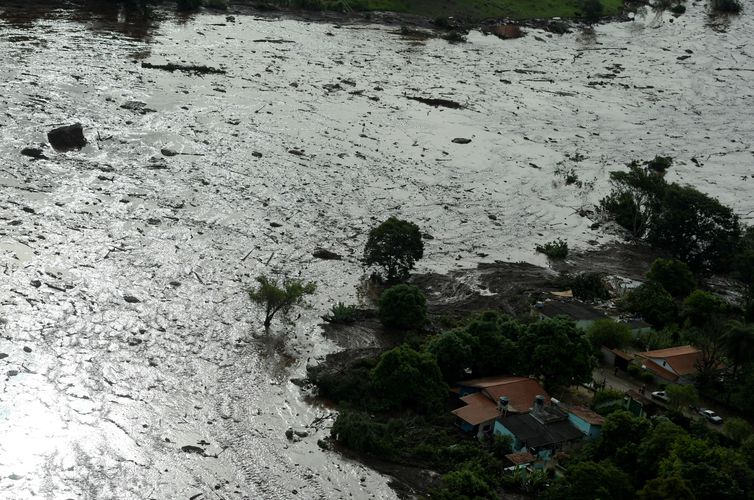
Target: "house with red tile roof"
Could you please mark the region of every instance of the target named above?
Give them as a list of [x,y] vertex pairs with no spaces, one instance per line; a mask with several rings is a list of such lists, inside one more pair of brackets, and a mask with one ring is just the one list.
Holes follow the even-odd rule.
[[458,394],[463,405],[452,412],[457,418],[457,425],[462,429],[468,432],[474,432],[481,436],[492,433],[495,421],[500,415],[526,413],[531,409],[536,396],[542,396],[546,402],[550,400],[549,396],[540,384],[534,379],[523,377],[502,376],[482,378],[458,382]]
[[663,383],[691,383],[691,377],[696,374],[697,370],[696,366],[702,355],[701,350],[689,345],[651,351],[640,352],[635,354],[635,359],[641,362],[642,367],[653,373],[658,382]]

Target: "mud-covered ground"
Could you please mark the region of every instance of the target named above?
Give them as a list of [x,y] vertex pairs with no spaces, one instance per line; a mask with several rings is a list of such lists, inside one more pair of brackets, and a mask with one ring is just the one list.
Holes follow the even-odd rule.
[[[594,35],[577,32],[560,37],[533,30],[525,38],[507,42],[472,31],[467,44],[401,39],[392,28],[237,16],[234,22],[206,13],[187,20],[165,19],[151,26],[113,25],[95,17],[79,20],[63,9],[34,19],[0,6],[0,331],[0,498],[29,498],[391,498],[386,477],[315,445],[330,423],[328,409],[309,405],[290,379],[302,376],[307,365],[337,347],[321,335],[320,317],[334,301],[355,302],[362,270],[357,260],[369,228],[390,213],[416,221],[431,236],[419,272],[443,273],[497,260],[546,264],[534,245],[560,236],[579,249],[613,241],[615,235],[578,214],[606,193],[608,172],[626,160],[664,154],[677,158],[668,176],[716,195],[750,223],[754,212],[752,157],[754,25],[748,15],[712,27],[700,3],[679,19],[651,14],[634,22],[599,26]],[[305,277],[319,283],[311,307],[262,335],[259,312],[250,306],[243,292],[260,272]],[[44,142],[49,128],[79,120],[91,144],[83,150],[34,161],[19,154],[22,148]],[[140,62],[206,65],[225,69],[227,74],[205,76],[143,68]],[[407,96],[456,100],[461,108],[435,108]],[[319,261],[310,256],[319,245],[344,255],[341,261]],[[289,426],[309,434],[292,443],[283,434]],[[565,185],[563,173],[573,168],[583,184]]]

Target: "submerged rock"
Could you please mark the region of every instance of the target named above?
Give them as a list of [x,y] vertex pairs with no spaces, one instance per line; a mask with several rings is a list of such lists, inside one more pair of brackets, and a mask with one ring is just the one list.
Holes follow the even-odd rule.
[[340,260],[342,259],[341,255],[323,248],[317,247],[312,253],[313,257],[324,260]]
[[48,159],[44,154],[41,148],[28,147],[21,150],[21,155],[27,156],[36,159]]
[[471,139],[465,138],[455,138],[451,141],[454,143],[459,144],[467,144],[471,142]]
[[75,124],[56,128],[48,132],[47,137],[51,145],[56,151],[63,152],[82,149],[87,143],[83,133],[83,126],[79,123]]

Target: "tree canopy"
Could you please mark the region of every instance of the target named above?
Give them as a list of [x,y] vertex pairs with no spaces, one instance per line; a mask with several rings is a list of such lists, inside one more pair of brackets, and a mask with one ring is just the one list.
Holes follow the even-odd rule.
[[289,312],[291,308],[303,302],[304,296],[314,293],[316,286],[313,282],[305,283],[301,280],[293,279],[284,279],[281,285],[275,280],[263,275],[257,277],[256,280],[259,284],[258,288],[252,289],[248,292],[250,299],[265,308],[265,315],[264,324],[265,328],[269,328],[272,320],[276,313],[282,310],[285,315]]
[[409,272],[414,268],[415,262],[423,257],[424,246],[419,228],[416,224],[393,217],[391,217],[370,231],[364,250],[364,263],[368,266],[376,265],[382,268],[388,281],[404,280],[409,277]]

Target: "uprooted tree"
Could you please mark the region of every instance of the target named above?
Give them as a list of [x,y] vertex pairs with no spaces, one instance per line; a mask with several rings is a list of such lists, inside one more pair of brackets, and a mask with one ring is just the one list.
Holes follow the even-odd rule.
[[301,280],[285,278],[280,285],[277,280],[271,279],[266,276],[262,275],[255,278],[260,287],[248,290],[250,299],[255,303],[265,307],[265,316],[264,325],[266,329],[269,329],[272,320],[276,313],[282,310],[285,315],[289,312],[291,308],[302,303],[305,296],[314,293],[316,286],[313,282],[305,283]]

